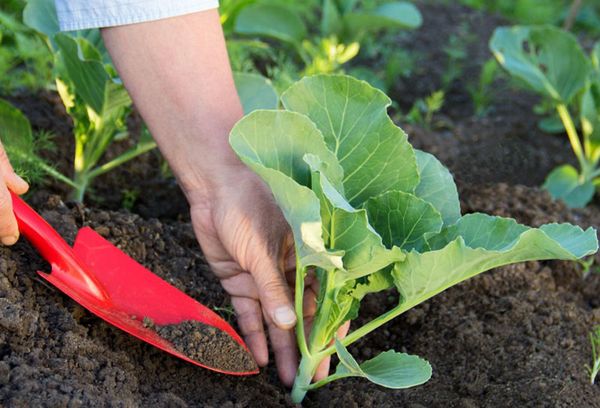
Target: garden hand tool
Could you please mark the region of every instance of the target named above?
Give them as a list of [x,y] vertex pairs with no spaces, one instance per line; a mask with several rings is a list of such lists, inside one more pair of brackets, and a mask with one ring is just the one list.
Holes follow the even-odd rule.
[[11,193],[14,210],[20,231],[52,266],[51,273],[38,272],[40,276],[55,286],[82,306],[105,321],[154,346],[186,361],[211,370],[232,375],[249,375],[258,373],[257,367],[249,371],[233,371],[211,366],[191,358],[174,348],[173,344],[163,338],[143,321],[150,319],[158,326],[177,324],[186,321],[194,321],[211,326],[227,334],[249,354],[248,348],[232,327],[215,313],[145,268],[87,226],[79,230],[73,247],[69,246],[55,230],[36,212],[15,194]]

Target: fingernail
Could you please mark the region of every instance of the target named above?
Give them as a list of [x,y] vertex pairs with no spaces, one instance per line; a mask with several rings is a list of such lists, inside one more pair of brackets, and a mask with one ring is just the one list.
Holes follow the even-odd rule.
[[12,245],[16,243],[18,239],[18,236],[6,236],[1,239],[2,244],[8,246]]
[[280,326],[293,326],[296,322],[296,316],[293,310],[290,307],[284,306],[275,310],[274,317],[275,323]]

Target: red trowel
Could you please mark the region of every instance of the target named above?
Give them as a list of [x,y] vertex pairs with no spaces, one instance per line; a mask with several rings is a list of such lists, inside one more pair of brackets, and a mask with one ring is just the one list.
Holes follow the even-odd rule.
[[[79,230],[73,247],[69,246],[51,226],[19,197],[11,193],[14,211],[20,231],[52,266],[51,273],[38,272],[41,276],[91,312],[109,323],[154,346],[186,361],[211,370],[232,375],[249,375],[258,373],[258,369],[245,343],[230,325],[209,309],[166,282],[145,268],[88,227]],[[184,322],[197,322],[214,328],[213,332],[220,331],[221,338],[226,337],[230,344],[239,349],[237,353],[228,353],[234,355],[243,355],[245,363],[221,364],[211,364],[189,356],[177,349],[173,343],[160,336],[154,328],[178,324]],[[149,320],[154,323],[147,328]]]

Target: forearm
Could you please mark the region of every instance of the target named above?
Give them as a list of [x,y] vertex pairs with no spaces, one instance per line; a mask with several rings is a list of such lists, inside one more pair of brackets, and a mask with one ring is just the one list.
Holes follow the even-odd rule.
[[187,195],[201,195],[211,188],[210,184],[224,166],[242,166],[228,144],[228,134],[235,123],[243,114],[241,105],[233,81],[218,13],[216,9],[179,17],[145,23],[103,29],[102,33],[108,50],[120,75],[134,102]]

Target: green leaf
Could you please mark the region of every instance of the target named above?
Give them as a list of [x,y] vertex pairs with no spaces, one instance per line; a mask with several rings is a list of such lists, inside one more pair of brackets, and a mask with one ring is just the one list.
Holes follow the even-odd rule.
[[597,252],[598,242],[595,230],[591,228],[584,231],[579,227],[568,224],[549,224],[536,229],[517,224],[514,220],[482,214],[470,214],[463,217],[456,224],[445,229],[441,235],[431,240],[433,247],[438,249],[426,253],[409,252],[404,262],[396,263],[392,273],[398,290],[401,294],[403,311],[407,310],[445,290],[469,278],[496,267],[519,262],[550,259],[575,260]]
[[247,163],[267,184],[270,188],[277,203],[291,227],[294,236],[296,253],[300,263],[303,267],[316,266],[328,270],[343,269],[342,254],[329,252],[325,247],[322,237],[322,230],[319,201],[315,194],[309,189],[297,183],[292,179],[279,171],[267,168],[255,162],[248,161]]
[[523,80],[536,91],[555,100],[557,103],[568,104],[574,96],[584,88],[590,71],[590,66],[586,57],[574,36],[568,32],[549,26],[531,27],[517,26],[515,27],[501,27],[496,29],[490,43],[490,47],[500,64],[513,75]]
[[258,74],[235,72],[234,79],[238,94],[243,106],[245,115],[253,111],[260,109],[277,109],[279,102],[279,98],[270,80]]
[[541,119],[538,123],[538,128],[546,133],[555,134],[565,133],[565,127],[562,121],[558,115],[554,115]]
[[312,189],[320,200],[322,221],[324,230],[323,234],[327,247],[335,251],[343,251],[343,257],[344,271],[339,271],[336,275],[336,286],[342,286],[345,282],[365,276],[380,270],[405,257],[399,247],[388,249],[383,245],[382,238],[369,224],[367,218],[367,212],[363,209],[356,210],[350,205],[321,172],[314,156],[304,158],[310,163],[313,170],[313,178]]
[[276,39],[296,45],[300,44],[307,34],[307,31],[303,21],[294,11],[282,5],[250,4],[242,9],[238,14],[235,24],[235,32],[246,35],[264,36]]
[[363,377],[374,383],[387,388],[396,389],[403,389],[412,387],[423,384],[431,378],[432,372],[430,364],[425,360],[417,356],[400,353],[390,350],[382,353],[374,358],[364,362],[360,366],[339,340],[336,339],[335,344],[336,350],[340,361],[334,375],[341,378],[346,377]]
[[105,85],[102,109],[100,117],[103,122],[102,126],[113,125],[115,123],[107,123],[115,121],[123,115],[123,111],[132,104],[128,93],[124,86],[109,80]]
[[0,140],[11,162],[12,167],[16,173],[30,181],[38,176],[42,176],[44,170],[52,168],[47,165],[43,159],[38,156],[37,151],[39,147],[40,138],[34,138],[29,120],[25,116],[20,110],[13,106],[7,101],[0,99]]
[[48,38],[52,39],[54,35],[60,31],[54,0],[28,0],[23,12],[23,20],[25,24],[41,33],[45,34]]
[[591,201],[595,191],[594,185],[591,180],[586,181],[582,179],[577,170],[572,165],[562,165],[553,170],[547,177],[543,186],[554,198],[563,200],[567,206],[574,208],[581,208]]
[[293,85],[282,95],[282,101],[286,109],[306,115],[314,122],[323,135],[328,148],[335,153],[344,171],[344,184],[345,196],[354,207],[358,207],[369,198],[391,190],[413,192],[419,181],[415,156],[404,132],[394,124],[387,114],[386,108],[392,103],[385,94],[366,83],[347,76],[337,75],[320,75],[305,78]]
[[221,17],[221,22],[224,30],[227,35],[233,31],[234,27],[234,23],[239,13],[242,9],[246,7],[250,4],[255,3],[256,0],[230,0],[228,1],[221,1],[219,5],[219,10]]
[[0,139],[6,149],[14,149],[26,153],[32,151],[33,147],[33,139],[31,126],[29,121],[21,111],[12,105],[7,100],[0,99]]
[[600,41],[599,41],[595,43],[595,44],[591,54],[591,60],[594,68],[599,74],[600,72]]
[[[316,194],[305,186],[310,184],[310,170],[303,158],[306,149],[321,157],[332,154],[326,148],[319,132],[307,118],[291,112],[277,111],[255,111],[236,124],[230,135],[230,144],[240,159],[262,178],[271,190],[276,201],[291,227],[294,236],[296,252],[303,267],[318,266],[327,270],[343,269],[342,254],[331,253],[326,250],[322,235],[322,227],[320,203]],[[341,170],[333,164],[329,171],[335,177],[340,177]]]
[[460,204],[457,189],[453,177],[446,167],[432,155],[428,153],[415,149],[416,158],[420,176],[420,182],[415,191],[416,196],[432,204],[435,209],[441,214],[445,225],[450,225],[456,222],[461,216]]
[[341,15],[335,0],[324,0],[323,4],[323,8],[321,22],[321,34],[324,36],[329,36],[335,33],[340,29],[341,23]]
[[580,118],[582,131],[584,138],[589,144],[587,148],[588,152],[586,153],[592,163],[600,161],[600,73],[599,71],[597,80],[592,82],[582,96]]
[[336,0],[341,13],[346,14],[352,11],[355,7],[358,2],[358,0]]
[[352,12],[344,16],[344,23],[349,30],[362,31],[373,31],[387,28],[410,29],[416,29],[422,25],[422,17],[417,7],[411,3],[405,2],[393,2],[382,4],[372,11]]
[[394,280],[391,274],[391,268],[385,268],[385,269],[369,275],[363,279],[364,281],[359,282],[351,292],[351,296],[360,301],[365,296],[371,293],[375,293],[394,287]]
[[[60,33],[54,37],[60,51],[65,70],[69,80],[73,83],[75,93],[81,97],[87,105],[99,115],[102,113],[105,97],[105,90],[106,84],[110,79],[102,63],[96,59],[86,59],[80,52],[80,48],[77,41],[68,35]],[[83,48],[87,49],[88,56],[92,55],[89,49],[92,45],[88,44]],[[79,41],[85,43],[85,40],[79,38]]]
[[379,196],[369,199],[365,205],[371,225],[378,231],[387,247],[397,246],[406,251],[414,250],[421,251],[426,245],[426,236],[439,233],[442,227],[443,223],[440,213],[429,203],[411,194],[398,191],[390,191]]
[[311,176],[311,169],[304,159],[305,154],[312,154],[316,156],[326,165],[323,169],[328,178],[334,185],[340,186],[342,178],[342,170],[335,157],[327,148],[323,140],[323,136],[311,121],[305,116],[294,112],[280,111],[259,110],[252,113],[243,118],[234,128],[231,133],[230,142],[233,148],[245,163],[257,163],[265,167],[279,171],[304,186],[310,186]]

